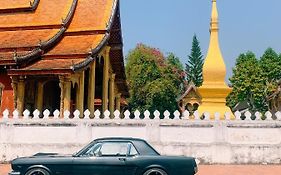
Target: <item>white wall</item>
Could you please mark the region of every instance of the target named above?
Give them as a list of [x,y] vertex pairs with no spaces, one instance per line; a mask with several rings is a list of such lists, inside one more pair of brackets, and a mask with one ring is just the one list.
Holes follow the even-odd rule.
[[2,119],[0,121],[0,162],[6,162],[20,156],[29,156],[39,152],[55,152],[71,154],[77,151],[95,138],[119,136],[143,138],[153,145],[159,152],[165,155],[178,155],[193,156],[200,160],[201,163],[209,164],[213,163],[232,164],[268,163],[273,164],[281,164],[281,121],[274,120],[268,121],[241,121],[243,120],[231,121],[227,120],[223,121],[209,120],[210,121],[194,120],[176,120],[164,119],[166,120],[148,119],[141,120],[133,119],[50,119]]

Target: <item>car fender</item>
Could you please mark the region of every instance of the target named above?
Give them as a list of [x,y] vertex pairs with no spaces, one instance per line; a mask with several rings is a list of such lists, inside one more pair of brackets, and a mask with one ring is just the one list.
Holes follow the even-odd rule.
[[53,174],[51,170],[45,166],[41,165],[33,165],[29,167],[28,167],[25,172],[25,173],[32,169],[37,168],[41,168],[46,170],[51,174]]

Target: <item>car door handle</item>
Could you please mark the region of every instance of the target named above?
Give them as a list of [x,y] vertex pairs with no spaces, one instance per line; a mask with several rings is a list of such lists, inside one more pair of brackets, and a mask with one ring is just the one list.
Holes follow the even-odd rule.
[[119,158],[120,161],[126,161],[126,158]]

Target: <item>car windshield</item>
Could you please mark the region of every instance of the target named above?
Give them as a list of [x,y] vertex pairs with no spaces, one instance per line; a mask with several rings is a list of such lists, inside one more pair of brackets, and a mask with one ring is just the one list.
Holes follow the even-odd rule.
[[97,156],[100,150],[102,144],[100,143],[98,143],[88,149],[87,150],[83,155],[84,156]]

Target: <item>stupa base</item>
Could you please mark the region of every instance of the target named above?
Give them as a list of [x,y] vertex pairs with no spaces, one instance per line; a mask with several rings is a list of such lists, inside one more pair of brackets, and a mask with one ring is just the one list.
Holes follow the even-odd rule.
[[234,121],[235,117],[232,112],[230,108],[225,105],[225,103],[218,103],[214,102],[204,103],[204,102],[199,106],[198,111],[200,115],[201,116],[202,116],[207,113],[208,113],[211,120],[217,119],[216,118],[219,113],[219,119],[222,120],[226,120],[224,119],[228,118]]

